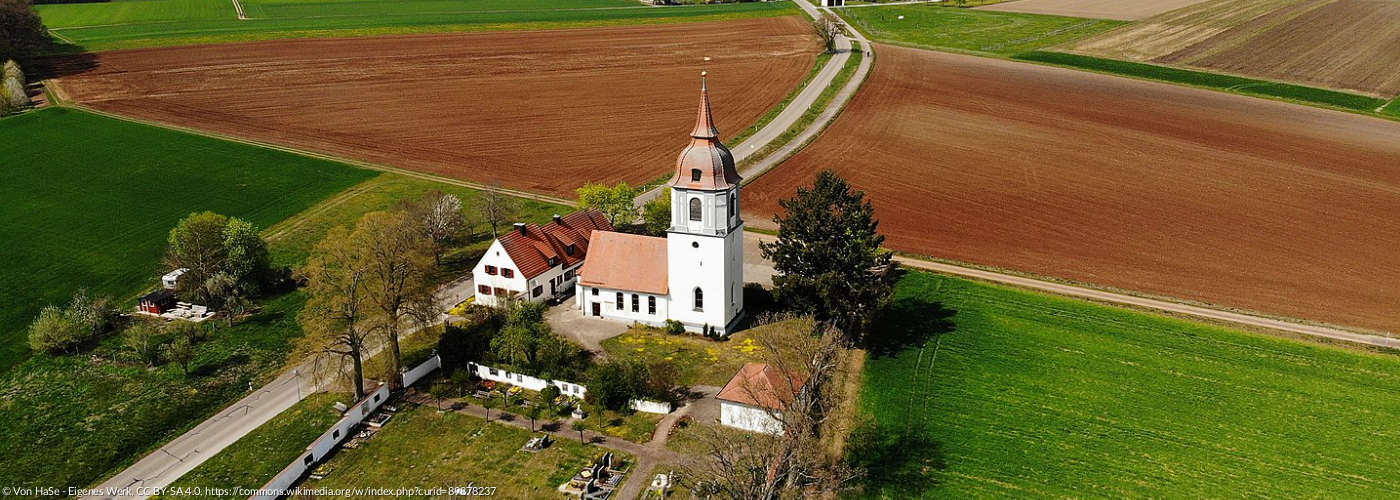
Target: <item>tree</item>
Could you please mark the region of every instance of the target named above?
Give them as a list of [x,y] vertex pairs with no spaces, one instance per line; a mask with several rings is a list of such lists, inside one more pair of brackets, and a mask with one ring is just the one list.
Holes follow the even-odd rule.
[[850,432],[830,417],[852,402],[839,396],[838,389],[849,373],[847,343],[842,332],[825,324],[798,318],[780,318],[771,328],[756,331],[754,337],[763,348],[759,351],[767,364],[798,383],[774,388],[773,397],[784,403],[781,408],[765,409],[771,417],[782,423],[784,431],[778,435],[744,432],[712,426],[698,426],[695,430],[702,451],[687,459],[684,476],[696,492],[708,498],[748,499],[813,498],[832,498],[848,482],[861,472],[846,465],[841,451],[829,445]]
[[531,421],[531,431],[535,431],[535,423],[542,413],[542,408],[538,405],[532,405],[525,410],[525,416]]
[[28,343],[32,350],[40,351],[70,353],[84,343],[100,336],[110,329],[114,321],[115,315],[109,298],[91,296],[84,290],[79,290],[65,307],[49,306],[42,309],[38,317],[30,324],[28,332]]
[[230,325],[239,313],[248,308],[247,299],[260,293],[273,277],[269,248],[255,226],[246,221],[210,212],[193,213],[179,222],[169,235],[166,262],[169,267],[187,269],[177,282],[177,293],[188,300],[201,303],[225,314]]
[[[366,282],[371,271],[359,248],[355,246],[349,230],[341,226],[331,230],[323,240],[316,245],[304,265],[297,270],[297,275],[306,281],[307,302],[297,317],[305,333],[299,343],[299,350],[308,354],[315,354],[314,362],[317,374],[324,374],[329,371],[352,377],[357,400],[365,397],[363,360],[367,341],[370,334],[367,317],[371,306],[367,299]],[[344,368],[347,361],[351,366],[348,374]]]
[[497,408],[498,408],[502,405],[501,401],[493,397],[488,396],[482,401],[482,405],[486,412],[486,419],[490,421],[491,415],[491,410]]
[[187,337],[178,337],[171,342],[163,346],[162,351],[166,359],[176,363],[182,368],[184,375],[188,376],[190,365],[197,353],[197,344]]
[[597,210],[603,213],[611,225],[616,227],[622,224],[630,224],[637,218],[638,210],[634,201],[639,193],[638,189],[632,187],[625,183],[619,183],[611,187],[600,184],[587,183],[576,190],[580,208]]
[[584,433],[587,427],[587,423],[580,419],[577,419],[572,422],[571,427],[573,430],[578,432],[580,437],[580,441],[584,443]]
[[480,191],[480,199],[477,205],[483,222],[490,226],[493,238],[499,237],[499,230],[501,226],[512,224],[519,215],[520,207],[517,199],[504,193],[499,186],[493,184]]
[[545,406],[551,415],[555,413],[555,400],[561,395],[561,391],[557,386],[550,384],[541,390],[539,396],[539,402]]
[[150,321],[142,321],[134,323],[124,331],[122,338],[122,345],[134,361],[142,362],[149,367],[154,367],[160,363],[160,357],[163,351],[160,336],[160,327]]
[[351,235],[351,244],[368,271],[364,276],[365,296],[376,308],[373,324],[374,329],[389,348],[391,373],[396,375],[403,371],[399,338],[409,327],[412,319],[422,326],[435,319],[441,312],[436,301],[432,277],[435,270],[430,241],[419,232],[414,220],[404,211],[367,213],[357,224]]
[[429,190],[418,200],[404,204],[403,209],[416,224],[423,237],[431,242],[435,264],[441,265],[441,257],[451,243],[461,237],[467,229],[467,221],[464,215],[461,199],[455,195],[447,194],[437,190]]
[[885,238],[879,232],[872,205],[864,197],[864,193],[852,190],[845,181],[829,169],[818,174],[812,188],[799,188],[796,196],[778,202],[787,214],[775,216],[774,221],[780,226],[776,242],[760,244],[761,255],[775,263],[774,297],[792,311],[811,316],[840,328],[852,339],[861,340],[875,314],[887,305],[896,280],[891,253],[880,249]]
[[828,11],[824,11],[810,22],[814,34],[823,41],[827,53],[836,52],[836,44],[840,36],[846,34],[846,27],[840,18]]
[[49,45],[49,35],[39,15],[28,0],[0,0],[0,60],[16,60],[27,61],[41,52]]
[[25,77],[18,64],[13,59],[4,63],[3,70],[0,74],[0,82],[4,85],[0,90],[4,92],[0,97],[4,99],[4,108],[12,110],[26,107],[31,105],[27,91]]
[[647,234],[655,236],[664,236],[670,227],[672,222],[671,188],[664,188],[662,193],[654,199],[648,201],[642,208],[645,230]]
[[86,340],[85,330],[79,321],[74,318],[59,307],[50,305],[42,309],[40,313],[30,325],[28,331],[28,345],[32,350],[55,353],[59,352],[68,353]]

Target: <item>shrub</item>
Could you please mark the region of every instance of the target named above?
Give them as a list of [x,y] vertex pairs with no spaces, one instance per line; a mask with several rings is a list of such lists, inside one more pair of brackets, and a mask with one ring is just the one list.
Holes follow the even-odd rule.
[[127,328],[121,339],[123,348],[132,361],[142,363],[152,367],[157,366],[161,361],[161,355],[163,347],[163,339],[160,326],[150,321],[140,321]]
[[674,335],[680,335],[685,333],[685,327],[679,320],[669,319],[665,321],[664,330],[668,333]]
[[86,338],[81,324],[63,310],[55,306],[48,306],[43,309],[39,315],[29,327],[28,340],[29,347],[34,350],[53,353],[62,352],[66,353],[80,345]]

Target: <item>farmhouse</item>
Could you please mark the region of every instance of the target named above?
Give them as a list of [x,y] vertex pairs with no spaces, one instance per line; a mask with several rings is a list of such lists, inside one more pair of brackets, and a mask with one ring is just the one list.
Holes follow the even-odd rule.
[[697,121],[688,146],[680,153],[673,176],[669,182],[672,210],[670,227],[665,238],[613,233],[596,238],[592,256],[581,268],[576,305],[590,316],[660,326],[668,320],[679,321],[688,331],[726,335],[732,332],[743,312],[743,223],[739,209],[740,180],[732,154],[722,143],[713,121],[710,101],[703,77]]
[[544,226],[517,223],[512,230],[496,239],[476,266],[473,274],[476,284],[475,299],[478,304],[499,305],[506,297],[536,302],[559,298],[573,291],[578,270],[589,250],[590,240],[595,231],[605,234],[611,233],[613,228],[602,213],[592,210],[577,212],[564,216],[555,215],[552,222]]
[[715,397],[721,402],[721,424],[727,426],[754,432],[778,434],[783,432],[783,423],[774,415],[786,408],[800,392],[805,380],[799,377],[793,377],[770,365],[759,363],[746,363]]

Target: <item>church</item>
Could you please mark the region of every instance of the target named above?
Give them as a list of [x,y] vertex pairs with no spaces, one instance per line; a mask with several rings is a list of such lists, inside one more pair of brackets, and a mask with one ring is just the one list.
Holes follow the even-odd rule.
[[740,180],[731,151],[721,142],[714,121],[703,73],[697,122],[669,180],[672,211],[670,228],[664,238],[616,232],[597,211],[582,211],[555,219],[545,226],[516,224],[514,230],[496,239],[474,269],[477,304],[498,305],[507,300],[560,300],[570,292],[574,292],[574,305],[590,317],[662,327],[669,320],[679,321],[690,332],[730,335],[743,315],[743,221],[740,215]]
[[690,332],[730,335],[743,315],[743,221],[740,215],[740,180],[732,154],[720,140],[714,120],[703,73],[697,120],[688,144],[680,153],[669,185],[671,200],[671,225],[665,238],[610,232],[594,232],[588,255],[578,274],[575,304],[589,316],[661,327],[668,320],[679,321]]

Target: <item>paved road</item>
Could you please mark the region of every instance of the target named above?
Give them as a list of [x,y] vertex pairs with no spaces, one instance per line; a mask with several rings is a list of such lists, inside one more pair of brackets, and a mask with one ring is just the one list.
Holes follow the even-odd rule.
[[[259,389],[143,458],[131,466],[99,485],[98,490],[105,491],[109,488],[165,487],[259,426],[286,410],[302,398],[316,391],[320,386],[311,374],[313,362],[309,360],[294,369],[284,373],[272,382]],[[449,307],[472,295],[474,286],[471,280],[460,280],[446,286],[440,293],[440,300]],[[102,499],[141,500],[150,495],[126,496],[90,496],[82,498]],[[371,349],[371,357],[381,349]]]
[[[730,148],[737,164],[777,139],[796,123],[815,104],[821,93],[828,88],[851,56],[852,42],[845,37],[839,37],[834,55],[816,75],[773,120],[743,142]],[[846,100],[837,97],[807,130],[813,134],[825,127]],[[787,147],[767,157],[775,161],[760,168],[756,164],[740,172],[741,176],[748,178],[757,176],[787,155]],[[665,186],[659,186],[636,197],[635,204],[640,207],[661,194]],[[805,0],[794,0],[793,3],[801,7],[808,16],[815,19],[820,11]],[[849,82],[841,94],[852,94],[864,77],[863,70]],[[862,69],[868,68],[868,59],[862,63]]]
[[[1357,343],[1379,347],[1400,348],[1400,341],[1382,336],[1366,334],[1327,326],[1306,324],[1138,296],[981,269],[896,256],[895,260],[902,266],[1020,287],[1059,295],[1194,317],[1208,320]],[[746,247],[757,242],[772,242],[776,237],[755,233],[746,233]]]

